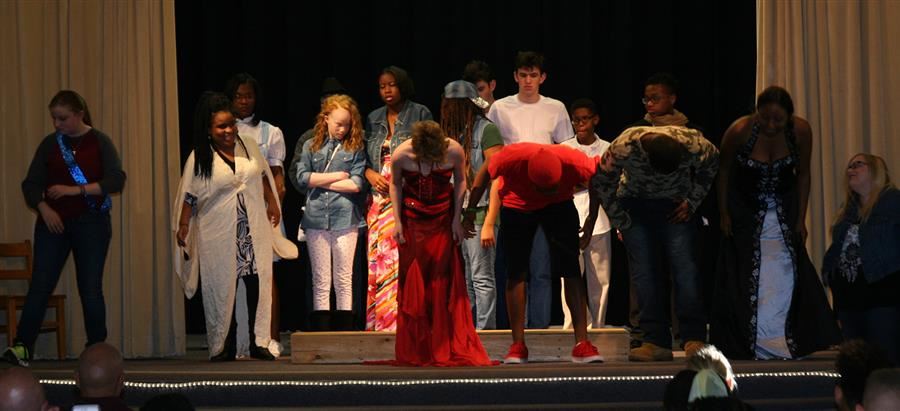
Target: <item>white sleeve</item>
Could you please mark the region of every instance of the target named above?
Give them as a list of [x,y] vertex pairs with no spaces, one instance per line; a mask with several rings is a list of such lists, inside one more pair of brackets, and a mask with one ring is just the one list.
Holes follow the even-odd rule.
[[271,125],[269,132],[267,156],[266,160],[271,167],[283,167],[283,163],[286,155],[286,149],[282,129]]
[[575,135],[568,113],[562,103],[560,103],[560,108],[553,134],[551,137],[554,143],[560,143],[571,138],[571,137]]
[[495,125],[498,124],[498,117],[496,107],[496,101],[495,103],[491,105],[486,116],[489,120],[495,124]]

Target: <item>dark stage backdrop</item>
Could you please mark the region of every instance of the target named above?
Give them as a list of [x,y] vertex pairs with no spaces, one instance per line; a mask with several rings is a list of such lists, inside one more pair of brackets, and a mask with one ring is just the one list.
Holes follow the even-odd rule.
[[[179,107],[182,138],[182,159],[190,152],[190,126],[197,99],[203,90],[221,90],[228,76],[245,70],[261,81],[264,93],[260,116],[284,130],[290,158],[299,135],[314,124],[322,78],[336,75],[360,105],[363,116],[381,105],[376,82],[381,68],[394,64],[407,69],[415,82],[416,94],[412,99],[429,107],[437,118],[443,84],[459,78],[465,64],[472,59],[483,59],[493,67],[497,80],[497,99],[516,92],[513,76],[513,59],[518,50],[536,50],[545,54],[547,78],[540,93],[567,103],[586,96],[601,104],[599,134],[609,141],[625,127],[642,117],[643,81],[657,70],[675,73],[681,84],[676,107],[705,128],[707,138],[717,144],[729,123],[752,107],[755,87],[755,0],[726,1],[624,0],[612,1],[411,1],[333,2],[206,0],[176,2]],[[283,328],[296,329],[306,294],[288,274],[281,273]],[[289,233],[297,233],[299,196],[290,186],[284,214]],[[202,329],[202,306],[189,304],[189,331]],[[622,323],[621,297],[613,290],[609,322]]]

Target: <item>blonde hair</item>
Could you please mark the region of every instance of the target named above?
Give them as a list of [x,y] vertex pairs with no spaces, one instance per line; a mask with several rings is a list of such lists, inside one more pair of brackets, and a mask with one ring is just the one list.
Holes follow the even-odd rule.
[[358,151],[364,147],[364,131],[357,104],[351,97],[341,94],[338,94],[327,97],[322,103],[320,111],[316,118],[316,124],[314,130],[314,136],[310,148],[312,152],[318,151],[322,146],[328,137],[328,129],[325,119],[330,113],[338,108],[342,108],[348,111],[351,116],[351,126],[347,136],[342,141],[343,148],[348,151]]
[[844,177],[845,199],[841,208],[838,212],[832,226],[836,225],[846,217],[849,208],[854,204],[858,209],[858,216],[861,222],[865,222],[877,202],[882,194],[889,189],[894,188],[894,186],[890,179],[889,171],[883,158],[872,154],[864,153],[857,153],[850,158],[851,163],[855,157],[862,156],[869,170],[873,182],[872,190],[864,205],[862,204],[859,194],[853,191],[849,185],[849,178],[845,173]]
[[412,128],[411,137],[411,142],[413,151],[416,156],[417,161],[435,165],[443,163],[449,146],[449,144],[439,124],[431,120],[426,120],[415,123]]

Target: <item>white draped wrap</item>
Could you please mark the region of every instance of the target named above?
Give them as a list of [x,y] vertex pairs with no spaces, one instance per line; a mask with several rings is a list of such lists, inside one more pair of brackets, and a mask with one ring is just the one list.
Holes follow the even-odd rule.
[[[236,242],[238,194],[243,194],[247,213],[259,280],[259,299],[255,316],[255,343],[261,347],[268,347],[270,338],[273,230],[267,216],[263,187],[263,176],[275,194],[274,180],[265,160],[254,142],[242,145],[238,142],[235,149],[235,171],[219,156],[214,154],[211,179],[205,180],[194,175],[194,153],[192,152],[185,164],[173,210],[172,229],[177,232],[182,205],[188,192],[198,198],[190,224],[186,247],[179,247],[175,240],[173,256],[175,271],[184,286],[185,295],[189,298],[196,293],[200,272],[203,276],[202,294],[206,323],[209,352],[211,356],[222,351],[234,308],[237,277],[237,247]],[[246,158],[242,155],[246,146]]]

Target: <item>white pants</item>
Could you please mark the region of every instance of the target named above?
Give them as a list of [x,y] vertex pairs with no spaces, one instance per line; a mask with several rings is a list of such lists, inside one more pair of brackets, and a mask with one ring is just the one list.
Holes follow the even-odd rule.
[[[585,274],[586,282],[587,305],[589,317],[588,328],[599,328],[604,326],[608,297],[608,291],[610,279],[610,259],[611,249],[610,234],[612,230],[608,232],[592,236],[588,247],[581,252],[579,259],[581,270]],[[566,302],[564,287],[563,286],[562,297],[562,308],[565,316],[563,329],[572,329],[572,317]]]
[[330,310],[330,298],[332,280],[336,297],[336,309],[342,311],[352,311],[352,269],[358,234],[358,227],[353,227],[345,230],[321,230],[311,229],[305,230],[312,271],[313,297],[313,309],[317,311]]

